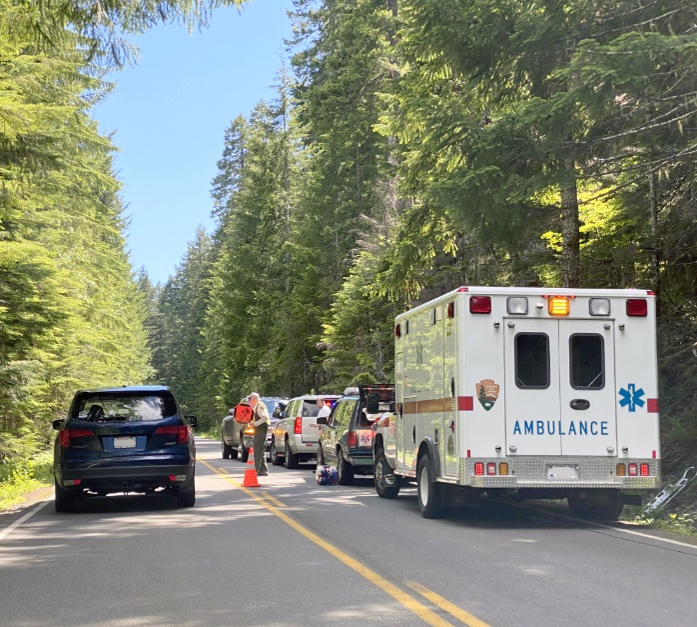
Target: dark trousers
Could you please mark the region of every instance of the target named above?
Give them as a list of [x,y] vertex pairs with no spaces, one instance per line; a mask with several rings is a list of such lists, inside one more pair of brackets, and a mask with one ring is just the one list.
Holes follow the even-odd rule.
[[268,468],[266,460],[266,453],[265,449],[268,427],[268,423],[263,424],[255,427],[254,440],[253,438],[254,458],[255,468],[257,473],[268,473]]

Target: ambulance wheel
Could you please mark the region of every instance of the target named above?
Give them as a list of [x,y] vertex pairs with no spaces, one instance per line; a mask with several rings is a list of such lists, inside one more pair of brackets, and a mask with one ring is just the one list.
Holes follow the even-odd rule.
[[298,468],[298,458],[297,454],[294,454],[291,449],[288,440],[286,440],[285,455],[285,467],[288,469],[294,469]]
[[270,457],[272,465],[279,466],[283,464],[283,458],[278,453],[276,446],[275,440],[271,443]]
[[612,498],[609,503],[589,503],[584,499],[579,499],[578,497],[568,496],[569,507],[573,515],[579,518],[588,520],[609,521],[614,521],[618,519],[623,510],[624,506],[619,497]]
[[228,459],[231,457],[232,451],[232,447],[231,447],[223,441],[222,444],[222,458],[224,459]]
[[337,455],[337,465],[338,479],[337,483],[340,485],[353,485],[354,477],[354,471],[352,466],[344,458],[342,450],[338,448]]
[[418,502],[421,513],[424,518],[435,519],[444,517],[445,512],[443,486],[435,481],[433,475],[430,458],[429,454],[425,454],[419,461],[417,471],[417,484]]
[[393,499],[397,497],[400,489],[399,479],[393,474],[391,469],[388,464],[384,454],[384,450],[381,448],[376,452],[374,470],[374,483],[376,492],[380,498]]

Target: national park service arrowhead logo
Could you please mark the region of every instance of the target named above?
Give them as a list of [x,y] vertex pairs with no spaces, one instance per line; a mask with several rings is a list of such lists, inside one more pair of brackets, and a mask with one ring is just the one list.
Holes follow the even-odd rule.
[[490,379],[486,379],[476,384],[476,396],[479,401],[486,411],[489,411],[494,405],[498,397],[500,386]]

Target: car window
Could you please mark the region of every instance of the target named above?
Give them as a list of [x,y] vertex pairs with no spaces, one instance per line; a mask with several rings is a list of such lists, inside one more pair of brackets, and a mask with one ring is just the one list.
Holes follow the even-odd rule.
[[96,394],[82,394],[77,398],[73,408],[72,417],[82,420],[96,422],[148,422],[160,420],[176,414],[176,407],[173,397],[163,394],[119,394],[100,393]]
[[317,406],[316,401],[305,400],[303,403],[303,408],[302,415],[305,417],[316,417],[319,411],[319,407]]
[[337,406],[335,410],[335,416],[334,423],[332,423],[336,426],[347,427],[350,421],[351,416],[354,404],[354,401],[340,401]]
[[298,413],[298,407],[300,402],[302,402],[297,399],[294,399],[291,404],[287,412],[287,417],[292,418],[293,418],[297,417]]

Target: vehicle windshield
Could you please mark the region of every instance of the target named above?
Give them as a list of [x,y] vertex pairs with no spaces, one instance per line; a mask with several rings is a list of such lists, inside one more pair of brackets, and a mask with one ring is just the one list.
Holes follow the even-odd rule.
[[148,422],[161,420],[176,414],[176,407],[172,396],[156,394],[116,394],[100,393],[98,394],[84,394],[77,399],[73,407],[72,417],[81,420],[93,422],[107,422],[111,421],[126,422]]

